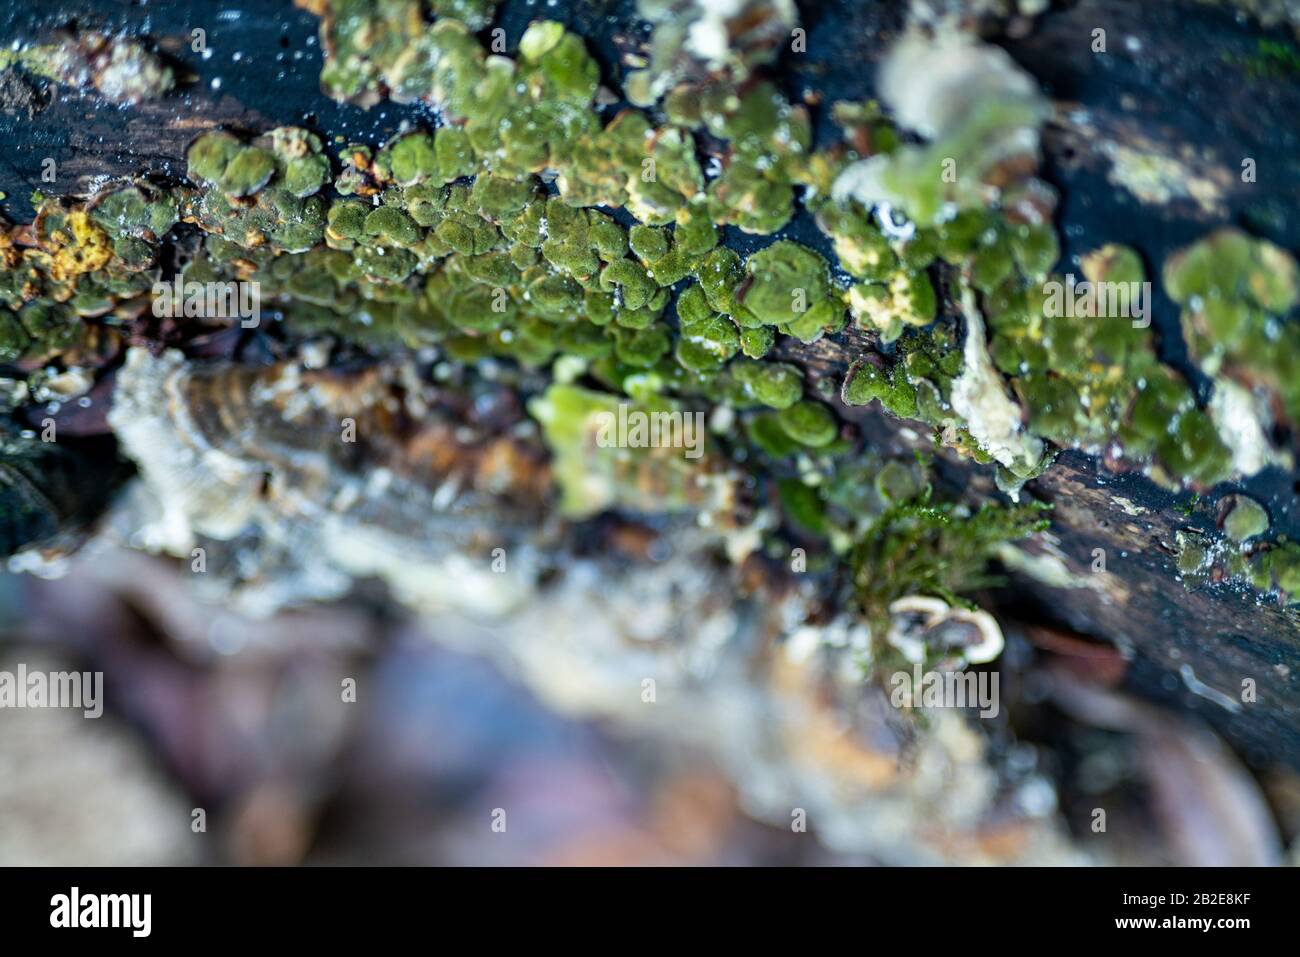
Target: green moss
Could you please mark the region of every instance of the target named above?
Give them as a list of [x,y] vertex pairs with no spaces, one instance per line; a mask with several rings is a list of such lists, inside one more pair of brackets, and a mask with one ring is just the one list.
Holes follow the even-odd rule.
[[938,597],[952,604],[958,602],[960,595],[993,582],[986,570],[997,546],[1021,539],[1047,527],[1046,506],[1036,503],[1013,506],[984,505],[973,513],[963,506],[950,503],[933,504],[924,492],[917,499],[892,506],[871,523],[849,556],[860,610],[879,636],[887,629],[889,606],[900,597],[915,595]]
[[1256,52],[1250,56],[1236,55],[1225,52],[1221,55],[1225,62],[1242,67],[1250,77],[1284,80],[1300,73],[1300,51],[1292,44],[1285,41],[1264,38],[1258,40]]

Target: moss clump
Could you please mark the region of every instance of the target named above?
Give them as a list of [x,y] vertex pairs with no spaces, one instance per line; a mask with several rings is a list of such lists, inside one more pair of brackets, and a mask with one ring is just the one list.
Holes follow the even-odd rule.
[[972,513],[963,506],[949,503],[934,504],[925,493],[917,499],[890,507],[867,528],[849,556],[858,600],[863,616],[881,636],[887,626],[889,605],[905,595],[922,595],[940,598],[953,605],[960,595],[995,581],[986,572],[995,549],[1002,543],[1019,540],[1047,528],[1046,507],[1037,503],[1012,506],[985,505]]

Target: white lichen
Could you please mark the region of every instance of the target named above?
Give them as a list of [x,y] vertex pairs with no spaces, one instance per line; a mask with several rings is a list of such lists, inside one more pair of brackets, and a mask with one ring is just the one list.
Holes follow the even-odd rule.
[[1220,439],[1230,452],[1234,472],[1244,477],[1254,475],[1271,464],[1291,469],[1292,457],[1288,452],[1275,448],[1267,436],[1272,424],[1266,402],[1244,387],[1226,378],[1216,379],[1208,410]]
[[1006,468],[1017,473],[1028,473],[1041,461],[1045,449],[1043,441],[1025,430],[1022,410],[1007,394],[1003,379],[994,366],[988,350],[984,325],[972,291],[966,288],[961,296],[966,325],[963,371],[952,385],[951,402],[954,410],[964,419],[969,432],[985,451]]

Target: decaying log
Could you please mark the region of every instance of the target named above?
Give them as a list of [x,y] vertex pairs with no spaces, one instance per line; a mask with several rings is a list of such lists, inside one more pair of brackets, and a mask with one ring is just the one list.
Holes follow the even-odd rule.
[[[1057,110],[1046,136],[1046,176],[1063,195],[1058,220],[1066,257],[1111,241],[1133,245],[1152,266],[1219,223],[1239,223],[1287,248],[1300,248],[1300,84],[1294,74],[1243,82],[1239,65],[1267,33],[1219,5],[1081,0],[1055,6],[1022,35],[996,38],[1050,92]],[[1177,576],[1172,547],[1178,529],[1214,527],[1210,511],[1190,508],[1193,496],[1166,492],[1139,473],[1115,474],[1094,457],[1067,451],[1025,493],[1055,505],[1051,550],[1030,544],[1028,560],[1007,562],[1014,587],[1002,597],[1008,620],[1037,621],[1118,645],[1129,659],[1123,683],[1137,695],[1200,713],[1258,764],[1281,761],[1300,768],[1300,620],[1295,611],[1231,588],[1207,586],[1187,591]],[[314,16],[277,0],[246,0],[235,9],[216,4],[176,3],[142,9],[101,0],[10,5],[0,20],[0,40],[41,39],[70,19],[91,29],[145,31],[178,66],[182,86],[169,97],[115,110],[66,87],[44,92],[17,81],[0,84],[0,184],[9,218],[27,221],[32,190],[83,195],[102,178],[144,173],[175,179],[184,173],[184,150],[197,131],[219,124],[254,132],[282,124],[304,125],[322,135],[384,141],[406,120],[428,119],[419,107],[385,103],[367,110],[331,103],[319,93],[320,52]],[[871,95],[875,64],[903,22],[899,3],[823,0],[800,4],[808,31],[807,56],[780,63],[788,92],[816,88],[825,103]],[[631,1],[577,0],[545,11],[586,35],[605,71],[616,71],[620,51],[646,37]],[[838,385],[869,344],[866,334],[852,330],[807,347],[785,339],[779,357]],[[1271,467],[1237,488],[1264,504],[1273,516],[1273,534],[1300,538],[1300,513],[1293,506],[1300,475]],[[1117,158],[1125,148],[1170,157],[1183,190],[1142,195]],[[896,450],[929,447],[929,440],[875,408],[840,408],[877,446]],[[1154,315],[1162,359],[1204,386],[1184,353],[1175,304],[1160,296]],[[976,499],[997,496],[989,470],[944,453],[940,466],[948,482]],[[511,1],[498,16],[512,47],[537,8]],[[823,251],[827,241],[804,213],[785,233]],[[1107,30],[1109,52],[1098,56],[1089,46],[1094,28]],[[208,57],[191,51],[191,34],[204,29]],[[1239,173],[1245,159],[1253,160],[1258,177],[1245,183]],[[1256,701],[1241,702],[1246,679],[1256,686]],[[53,182],[41,178],[45,159],[56,162]],[[744,252],[749,239],[736,232],[727,241]],[[1100,548],[1106,570],[1093,571]]]

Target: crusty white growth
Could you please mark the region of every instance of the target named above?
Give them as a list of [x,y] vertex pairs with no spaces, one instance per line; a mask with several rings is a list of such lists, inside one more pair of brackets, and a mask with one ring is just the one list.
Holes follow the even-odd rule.
[[1050,8],[1051,0],[911,0],[909,7],[909,22],[932,24],[955,20],[962,20],[969,23],[978,23],[982,21],[996,21],[1003,22],[1012,17],[1029,18],[1039,16]]
[[[136,463],[160,510],[157,519],[139,531],[141,545],[149,549],[187,557],[197,534],[219,539],[230,539],[249,523],[261,481],[262,471],[217,449],[194,444],[201,431],[196,427],[185,428],[189,406],[174,393],[186,360],[178,350],[168,350],[156,358],[146,348],[132,347],[117,377],[114,400],[107,419],[126,455]],[[182,430],[190,438],[180,439]]]
[[879,205],[892,202],[893,193],[883,185],[881,178],[889,164],[889,157],[884,153],[851,164],[842,171],[832,186],[832,198],[840,202],[854,198],[869,208]]
[[635,103],[640,96],[647,103],[656,100],[682,81],[698,82],[710,76],[729,75],[735,82],[743,82],[758,64],[768,62],[789,44],[799,18],[793,0],[639,0],[638,11],[641,17],[656,25],[650,47],[652,64],[633,80],[629,87],[643,86],[640,92],[630,96]]
[[[958,129],[969,119],[971,106],[979,102],[1017,100],[1031,103],[1042,98],[1034,79],[1019,67],[1004,50],[952,28],[940,28],[931,34],[918,30],[908,30],[891,49],[881,66],[878,77],[880,96],[902,126],[928,139],[940,139]],[[1029,130],[1025,135],[1033,135],[1033,144],[1037,142],[1036,131]]]
[[953,383],[951,397],[953,408],[965,421],[967,429],[980,446],[1004,466],[1011,469],[1027,470],[1041,460],[1044,450],[1043,441],[1024,430],[1021,408],[1007,395],[1003,379],[994,366],[989,355],[983,321],[971,290],[965,289],[961,298],[966,325],[962,373]]
[[1231,453],[1234,472],[1246,477],[1254,475],[1269,465],[1276,464],[1289,469],[1292,464],[1291,456],[1274,448],[1267,435],[1267,429],[1270,424],[1266,404],[1255,397],[1248,389],[1226,378],[1216,379],[1208,410],[1221,440]]
[[[958,174],[964,179],[1008,156],[1039,155],[1039,126],[1050,108],[1031,75],[1021,69],[1005,51],[945,23],[932,30],[910,28],[893,46],[880,67],[878,81],[879,96],[900,125],[932,141],[951,141]],[[883,179],[893,164],[920,158],[920,147],[904,147],[892,154],[880,154],[850,165],[836,180],[832,193],[836,200],[855,198],[868,207],[900,199]]]
[[[331,466],[331,457],[307,442],[295,457],[286,449],[281,459],[259,458],[237,436],[227,436],[229,448],[216,447],[193,419],[195,397],[183,391],[193,369],[181,353],[172,349],[155,358],[147,349],[131,348],[119,374],[110,422],[125,455],[136,463],[142,479],[125,499],[117,530],[134,546],[191,559],[191,550],[201,543],[213,559],[247,537],[257,548],[242,551],[241,568],[248,580],[233,597],[242,612],[260,616],[303,601],[334,599],[347,592],[355,578],[376,577],[388,582],[402,602],[421,611],[450,608],[491,617],[527,599],[536,559],[532,548],[513,545],[507,567],[499,572],[486,561],[466,553],[454,529],[472,526],[473,517],[452,515],[438,493],[413,497],[411,487],[392,488],[399,480],[378,461],[359,474]],[[295,364],[285,364],[278,372],[251,385],[251,408],[273,403],[287,421],[307,417],[324,398],[310,387]],[[406,527],[377,520],[374,504],[391,499],[394,507],[413,498],[423,503]],[[248,422],[249,437],[255,436],[256,423]]]
[[797,14],[792,0],[695,0],[688,11],[676,15],[690,21],[684,48],[715,71],[724,68],[732,59],[733,24],[744,24],[746,16],[765,17],[787,25],[797,23]]

